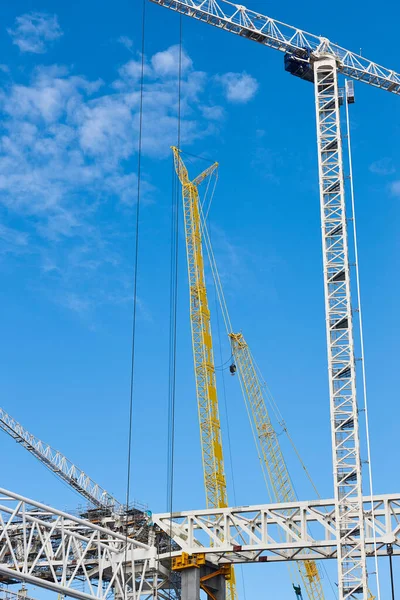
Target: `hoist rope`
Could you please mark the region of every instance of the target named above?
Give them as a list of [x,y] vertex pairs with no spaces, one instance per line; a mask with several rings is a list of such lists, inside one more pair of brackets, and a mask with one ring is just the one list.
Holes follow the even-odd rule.
[[361,367],[365,422],[367,453],[369,480],[372,522],[373,540],[375,568],[377,591],[377,599],[381,600],[380,582],[377,549],[375,518],[375,509],[373,499],[373,480],[371,460],[368,405],[364,346],[363,323],[359,269],[358,246],[355,205],[355,195],[354,191],[350,125],[349,112],[349,106],[347,100],[347,79],[345,85],[346,126],[347,128],[347,144],[348,152],[351,207],[353,222],[353,236],[356,278],[358,313],[360,342],[361,358]]
[[[142,5],[141,49],[141,62],[139,114],[138,148],[137,171],[137,195],[136,204],[135,227],[133,285],[132,326],[131,349],[131,362],[130,383],[129,406],[128,431],[127,470],[126,503],[126,513],[128,513],[129,505],[131,478],[132,446],[133,414],[134,392],[135,370],[136,346],[136,327],[138,300],[137,295],[138,271],[140,209],[142,174],[142,153],[143,119],[144,81],[145,63],[145,32],[146,0],[143,0]],[[124,588],[124,596],[126,600],[128,593],[128,579],[126,576]],[[125,531],[126,538],[128,539],[128,519],[126,514]],[[125,563],[127,560],[127,551],[128,545],[126,542],[125,549]]]
[[208,215],[210,210],[215,193],[216,186],[218,177],[217,178],[217,173],[214,178],[214,186],[212,191],[210,200],[209,200],[207,209],[206,213],[204,217],[204,221],[207,222]]
[[[235,507],[237,505],[236,496],[236,490],[233,465],[232,452],[231,440],[230,425],[228,409],[227,403],[226,388],[225,379],[223,369],[221,375],[222,379],[223,395],[224,408],[227,434],[229,460],[231,480],[232,482],[233,499]],[[217,327],[218,341],[220,360],[222,363],[222,347],[220,325],[220,321],[218,307],[218,301],[217,294],[215,294],[216,319]]]
[[[179,188],[173,162],[172,183],[171,218],[171,245],[170,268],[170,320],[169,343],[169,378],[168,411],[167,488],[167,509],[170,514],[169,551],[170,555],[169,566],[169,579],[172,580],[172,540],[173,536],[172,525],[174,481],[175,436],[176,377],[177,335],[178,276],[179,217]],[[181,134],[181,96],[182,74],[182,15],[180,15],[179,24],[179,43],[177,91],[178,98],[177,109],[177,147],[180,148]],[[172,582],[169,587],[169,598],[172,598]]]

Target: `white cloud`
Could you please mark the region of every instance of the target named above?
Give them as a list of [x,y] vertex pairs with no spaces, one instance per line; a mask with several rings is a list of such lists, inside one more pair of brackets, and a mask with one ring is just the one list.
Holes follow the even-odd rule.
[[29,240],[29,236],[28,234],[6,226],[1,224],[0,225],[0,239],[4,244],[12,246],[27,247]]
[[258,81],[250,75],[244,72],[242,73],[236,73],[230,72],[223,75],[216,76],[216,79],[223,87],[225,94],[227,100],[234,103],[245,103],[251,100],[255,95],[258,89]]
[[86,313],[90,306],[90,304],[88,300],[79,296],[75,293],[69,292],[63,299],[63,303],[65,307],[81,315],[84,313]]
[[[0,141],[0,209],[6,217],[0,230],[0,252],[31,253],[40,263],[41,277],[46,280],[45,293],[54,285],[53,299],[64,307],[80,315],[89,313],[99,305],[130,296],[130,285],[124,269],[129,270],[114,243],[119,237],[108,220],[110,209],[129,213],[136,200],[137,189],[136,160],[138,143],[141,61],[129,61],[120,68],[115,81],[104,82],[73,74],[68,68],[56,66],[35,68],[27,80],[19,81],[14,76],[0,89],[0,110],[3,114]],[[178,123],[177,106],[178,90],[177,73],[173,74],[172,65],[177,51],[173,48],[145,60],[143,96],[143,156],[159,159],[170,156],[170,145],[176,141]],[[203,107],[209,106],[207,74],[195,70],[189,57],[185,54],[181,85],[181,122],[182,144],[187,146],[215,131],[216,123],[206,121]],[[157,190],[145,179],[142,183],[143,202],[153,202]],[[110,268],[117,281],[113,281],[113,294],[109,294]],[[19,219],[21,232],[14,232],[12,220]],[[215,116],[220,109],[214,105]],[[18,75],[26,78],[26,72]]]
[[118,42],[131,52],[132,52],[133,46],[133,40],[127,36],[121,36],[118,38]]
[[14,28],[7,30],[12,39],[13,44],[17,45],[21,52],[27,52],[39,54],[45,53],[47,49],[47,44],[60,38],[63,34],[56,15],[50,15],[46,13],[32,12],[17,17]]
[[192,61],[184,50],[180,51],[180,45],[173,45],[165,51],[159,52],[152,57],[151,62],[156,76],[160,76],[164,77],[168,76],[177,77],[180,69],[182,75],[192,68]]
[[392,195],[400,197],[400,180],[399,180],[391,183],[390,188]]
[[225,114],[223,107],[216,105],[218,106],[209,106],[205,105],[200,108],[202,109],[201,110],[203,115],[207,120],[211,120],[220,121],[224,118]]
[[395,169],[391,158],[386,157],[376,161],[372,163],[369,167],[370,171],[375,174],[384,176],[389,175],[395,173]]
[[[125,162],[137,153],[139,122],[139,91],[140,83],[137,79],[137,62],[130,61],[119,69],[119,78],[108,86],[100,81],[91,81],[84,77],[73,75],[65,68],[55,66],[35,68],[29,84],[11,83],[0,92],[0,109],[3,114],[3,134],[0,139],[0,202],[15,210],[37,216],[36,227],[41,234],[56,238],[74,235],[81,229],[87,207],[81,203],[76,207],[75,194],[84,192],[86,198],[110,197],[119,198],[124,204],[133,204],[135,196],[135,175],[125,172]],[[175,46],[146,61],[143,104],[143,152],[152,157],[166,157],[176,136],[178,122],[177,113],[177,82],[167,67],[169,58],[176,56]],[[206,74],[193,70],[191,61],[184,53],[186,75],[182,78],[181,121],[182,144],[188,144],[212,131],[212,126],[204,124],[197,101],[204,91]],[[152,191],[152,186],[144,184],[143,191],[149,195]]]

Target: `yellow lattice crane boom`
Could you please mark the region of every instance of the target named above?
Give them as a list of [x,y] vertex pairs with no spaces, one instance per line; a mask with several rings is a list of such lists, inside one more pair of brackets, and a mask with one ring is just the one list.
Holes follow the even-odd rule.
[[[228,506],[226,484],[218,403],[210,317],[205,278],[202,245],[202,230],[198,186],[217,169],[219,163],[214,163],[192,181],[189,178],[188,171],[181,157],[180,149],[172,147],[175,169],[182,186],[186,246],[190,296],[190,315],[196,387],[201,440],[203,470],[206,495],[207,508],[220,508]],[[234,600],[236,594],[234,573],[232,568],[228,575],[227,588],[229,600]]]
[[[296,500],[296,496],[286,463],[284,459],[277,433],[273,427],[264,396],[263,387],[260,381],[251,352],[242,334],[231,333],[229,336],[231,341],[232,353],[237,367],[244,398],[252,420],[260,457],[266,470],[276,502],[290,502]],[[297,563],[304,586],[310,600],[323,600],[324,596],[319,569],[315,561],[310,560]],[[299,588],[295,587],[296,594],[299,593]]]

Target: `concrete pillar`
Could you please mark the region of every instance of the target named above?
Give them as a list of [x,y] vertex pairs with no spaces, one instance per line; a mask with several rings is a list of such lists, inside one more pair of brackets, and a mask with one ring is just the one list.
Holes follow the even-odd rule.
[[[226,600],[226,587],[227,583],[223,575],[219,574],[212,577],[204,581],[204,585],[212,592],[216,600]],[[201,568],[200,573],[201,577],[209,575],[216,571],[215,567],[211,567],[206,565]],[[207,596],[208,600],[212,600],[210,596]]]
[[200,569],[195,567],[182,570],[181,575],[181,600],[200,600]]
[[[226,600],[226,587],[227,583],[223,575],[218,575],[206,581],[205,584],[212,591],[214,595],[217,600]],[[211,600],[210,596],[207,597]]]
[[[204,566],[200,568],[193,567],[191,568],[186,568],[181,571],[181,600],[200,600],[200,577],[210,574],[217,569]],[[226,585],[227,583],[223,575],[217,575],[206,580],[204,584],[213,594],[216,600],[226,600]],[[209,600],[212,600],[210,596],[207,596]]]

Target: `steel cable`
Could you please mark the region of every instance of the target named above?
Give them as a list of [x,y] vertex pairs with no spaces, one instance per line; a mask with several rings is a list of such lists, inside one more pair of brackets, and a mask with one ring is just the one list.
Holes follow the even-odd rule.
[[[140,205],[141,193],[142,157],[143,117],[145,50],[145,32],[146,0],[143,0],[142,5],[141,49],[141,65],[140,88],[139,115],[138,148],[137,173],[137,195],[136,204],[135,227],[134,258],[133,287],[132,323],[131,356],[130,390],[129,401],[128,440],[127,473],[125,531],[126,538],[125,553],[125,564],[127,561],[128,539],[128,517],[131,477],[132,447],[133,411],[135,370],[136,342],[136,331],[137,309],[138,304],[137,297],[138,269],[139,241]],[[124,592],[125,600],[127,599],[128,591],[128,578],[127,575],[125,579]]]
[[[178,258],[179,236],[179,189],[174,171],[173,164],[172,183],[171,224],[170,287],[170,320],[169,343],[169,381],[168,414],[167,491],[167,509],[170,514],[170,537],[169,544],[170,558],[169,577],[170,581],[169,592],[169,599],[172,595],[172,525],[173,503],[174,477],[175,439],[175,416],[176,394],[176,367],[177,345],[177,311],[178,289]],[[181,138],[181,94],[182,72],[182,17],[180,15],[179,27],[178,85],[177,132],[177,146],[179,149]]]

